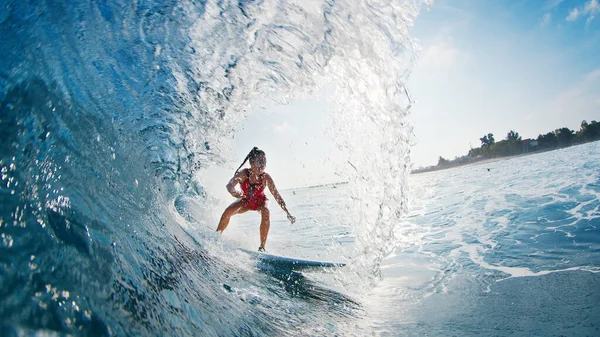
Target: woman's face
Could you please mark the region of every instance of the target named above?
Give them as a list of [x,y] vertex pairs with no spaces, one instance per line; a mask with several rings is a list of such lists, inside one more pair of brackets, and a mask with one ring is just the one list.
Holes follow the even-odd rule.
[[262,155],[260,155],[251,160],[250,161],[251,170],[256,174],[259,174],[264,172],[267,163],[266,156]]

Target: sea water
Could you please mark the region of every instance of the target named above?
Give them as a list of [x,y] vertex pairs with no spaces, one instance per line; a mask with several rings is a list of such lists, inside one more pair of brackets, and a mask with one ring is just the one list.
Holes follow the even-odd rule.
[[[395,249],[382,263],[382,277],[372,289],[359,289],[347,284],[342,287],[342,292],[355,302],[358,309],[352,323],[357,325],[354,335],[415,336],[431,335],[534,336],[593,336],[600,332],[600,211],[600,143],[596,142],[560,150],[513,158],[504,158],[441,171],[410,176],[410,210],[395,227]],[[344,185],[287,191],[286,196],[299,212],[301,219],[298,225],[288,225],[283,215],[274,223],[269,240],[273,251],[313,259],[341,259],[352,267],[353,238],[351,227],[338,224],[335,208],[342,208],[349,189]],[[242,237],[258,242],[258,216],[247,215],[238,220],[231,238]],[[308,276],[332,287],[341,285],[335,279],[351,279],[344,271],[325,281],[321,275]]]
[[412,201],[410,213],[398,228],[398,247],[384,262],[384,280],[367,301],[372,303],[383,302],[398,309],[396,313],[386,312],[376,325],[383,334],[395,335],[391,326],[401,335],[473,335],[496,336],[517,335],[538,336],[594,336],[600,332],[600,293],[597,288],[600,283],[600,201],[600,143],[596,142],[564,149],[515,158],[509,158],[431,173],[414,175],[410,180]]
[[[0,330],[2,336],[43,335],[122,336],[218,336],[511,335],[598,335],[598,152],[596,143],[540,154],[409,177],[412,132],[408,118],[412,102],[404,85],[419,49],[408,33],[424,2],[324,1],[22,1],[0,1],[0,35],[4,49],[0,56]],[[239,248],[257,249],[259,221],[255,212],[236,217],[222,236],[214,235],[215,217],[228,201],[215,199],[200,182],[204,169],[233,161],[230,145],[249,108],[268,97],[282,103],[318,92],[325,90],[331,104],[329,134],[344,159],[337,170],[342,185],[281,191],[298,222],[291,226],[273,203],[269,253],[348,263],[345,269],[313,274],[278,274],[263,271]]]

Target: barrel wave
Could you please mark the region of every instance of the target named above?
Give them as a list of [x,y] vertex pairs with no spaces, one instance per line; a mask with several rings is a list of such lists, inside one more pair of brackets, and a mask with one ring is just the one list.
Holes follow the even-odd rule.
[[[405,119],[411,103],[404,85],[418,48],[407,34],[422,5],[420,1],[193,1],[1,1],[0,30],[4,53],[0,53],[0,233],[0,311],[2,335],[67,334],[90,336],[160,335],[187,336],[326,335],[363,334],[354,322],[361,314],[361,306],[346,293],[334,291],[300,275],[282,277],[257,272],[248,258],[235,252],[210,249],[211,233],[188,233],[191,218],[183,216],[191,199],[201,206],[211,198],[193,176],[204,167],[221,163],[230,155],[223,142],[231,140],[251,105],[267,96],[284,101],[312,93],[326,84],[333,104],[334,140],[352,163],[339,173],[348,180],[357,213],[348,215],[361,221],[352,228],[353,248],[344,253],[353,260],[351,278],[338,277],[338,285],[370,286],[380,277],[380,262],[395,246],[395,221],[405,212],[406,181],[411,130]],[[243,262],[234,265],[227,254]]]

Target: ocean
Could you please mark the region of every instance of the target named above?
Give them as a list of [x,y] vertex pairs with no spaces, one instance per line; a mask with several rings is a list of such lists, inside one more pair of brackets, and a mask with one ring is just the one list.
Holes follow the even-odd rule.
[[[592,336],[600,334],[599,229],[599,143],[410,176],[410,147],[415,142],[409,118],[412,100],[405,85],[419,48],[408,32],[426,2],[326,1],[16,1],[0,0],[0,35],[4,48],[0,58],[0,336],[415,336],[484,335]],[[279,273],[262,269],[241,248],[256,250],[258,241],[258,216],[254,213],[236,216],[222,236],[216,235],[214,217],[224,205],[201,184],[203,170],[232,161],[231,143],[250,109],[267,97],[284,103],[325,91],[331,105],[330,136],[344,159],[337,174],[343,184],[286,189],[281,193],[298,221],[292,226],[272,202],[272,222],[267,249],[273,254],[347,263],[343,269],[314,273]]]

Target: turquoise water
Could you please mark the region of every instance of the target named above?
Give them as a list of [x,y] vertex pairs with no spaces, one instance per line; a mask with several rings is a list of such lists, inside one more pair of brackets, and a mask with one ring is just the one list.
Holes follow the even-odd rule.
[[383,269],[386,277],[376,292],[377,297],[401,308],[403,320],[392,314],[378,326],[381,331],[389,331],[390,324],[409,336],[417,331],[431,335],[491,335],[588,336],[597,335],[600,328],[599,314],[600,254],[599,218],[600,148],[597,142],[567,149],[413,176],[411,180],[412,211],[399,228],[399,245],[394,254],[385,261]]
[[[354,268],[361,263],[353,258],[355,237],[351,227],[338,223],[339,213],[348,198],[349,186],[343,186],[287,191],[286,199],[300,210],[298,227],[289,225],[282,214],[273,224],[269,245],[272,252],[313,259],[340,260],[349,263],[348,269],[329,278],[319,275],[308,276],[333,289],[337,289],[358,303],[360,313],[351,321],[358,326],[355,335],[368,334],[392,336],[415,335],[469,335],[502,336],[511,335],[568,336],[590,336],[598,334],[600,327],[600,273],[600,214],[598,194],[600,185],[600,144],[593,143],[561,150],[516,158],[505,159],[410,177],[410,212],[395,224],[394,251],[382,261],[381,276],[372,288],[362,288],[355,279]],[[250,246],[258,240],[258,215],[245,215],[232,222],[231,233],[226,233],[224,240]]]
[[[582,335],[598,335],[598,175],[600,163],[597,143],[529,156],[409,177],[412,130],[408,119],[411,102],[404,87],[418,48],[408,33],[423,3],[409,0],[400,5],[367,1],[146,1],[124,2],[0,1],[0,32],[5,52],[0,54],[0,329],[1,336],[43,335],[112,336],[223,336]],[[344,269],[327,273],[293,274],[262,270],[241,248],[258,248],[258,215],[239,215],[221,237],[215,235],[215,218],[231,200],[218,200],[199,182],[205,168],[222,166],[233,160],[230,145],[248,110],[267,96],[286,101],[325,90],[331,107],[329,134],[344,158],[337,173],[344,185],[281,191],[298,222],[292,226],[274,206],[268,248],[272,254],[348,263]]]

